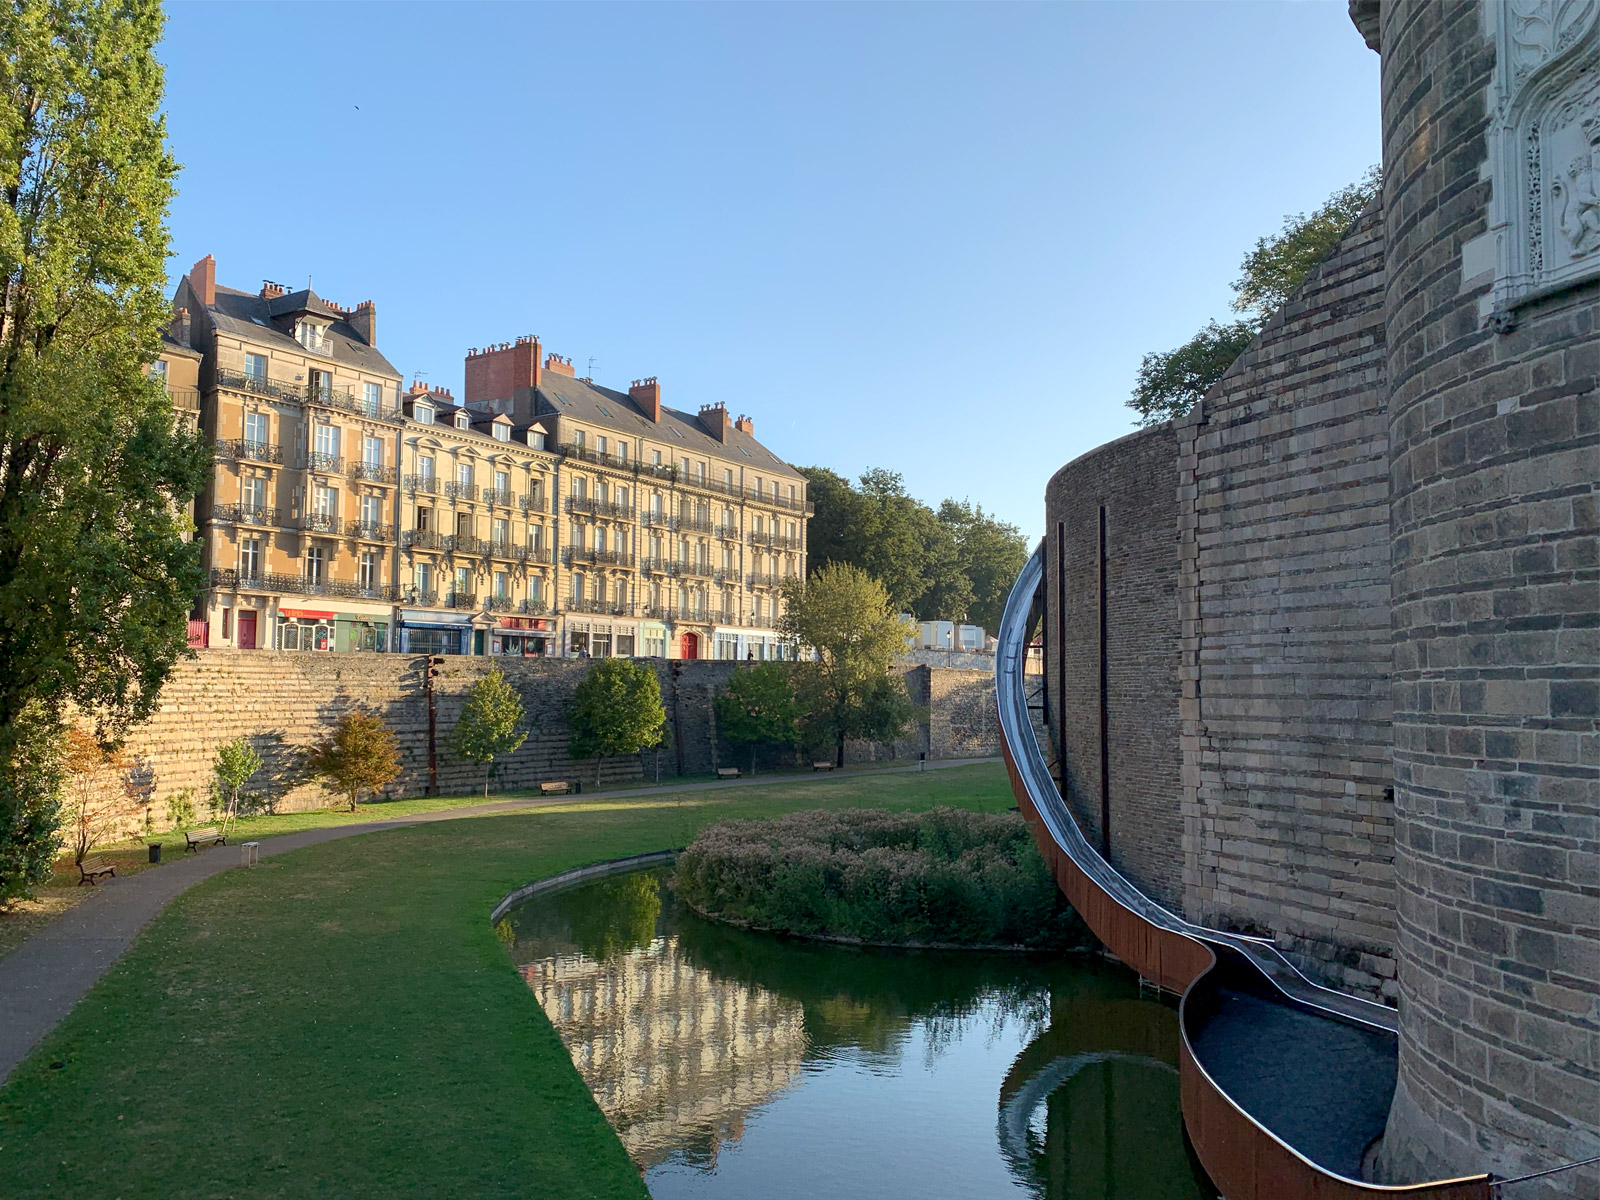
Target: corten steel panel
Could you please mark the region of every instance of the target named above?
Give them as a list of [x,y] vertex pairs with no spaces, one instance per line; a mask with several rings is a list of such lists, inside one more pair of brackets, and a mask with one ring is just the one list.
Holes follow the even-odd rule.
[[[1209,942],[1237,950],[1286,1003],[1326,1016],[1393,1031],[1392,1016],[1364,1002],[1317,987],[1298,974],[1268,943],[1197,927],[1155,905],[1118,875],[1083,839],[1044,766],[1028,717],[1022,671],[1029,622],[1040,615],[1035,598],[1043,577],[1042,546],[1019,577],[1002,620],[996,664],[1002,750],[1019,809],[1065,896],[1109,951],[1143,976],[1180,995],[1180,1103],[1190,1139],[1213,1182],[1229,1200],[1378,1200],[1383,1197],[1405,1197],[1409,1200],[1489,1200],[1492,1180],[1486,1175],[1405,1186],[1386,1186],[1349,1179],[1324,1169],[1276,1137],[1228,1096],[1198,1063],[1191,1048],[1186,1016],[1196,986],[1218,963]],[[1040,812],[1041,805],[1052,806],[1053,821]]]

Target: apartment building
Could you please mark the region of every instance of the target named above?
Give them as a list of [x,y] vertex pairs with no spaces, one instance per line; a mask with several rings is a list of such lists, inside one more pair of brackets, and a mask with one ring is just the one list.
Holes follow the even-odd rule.
[[455,403],[449,391],[414,385],[405,396],[401,456],[400,602],[398,650],[414,653],[552,655],[561,652],[552,600],[555,594],[553,508],[557,462],[540,423],[516,424],[505,414],[475,413]]
[[664,406],[658,379],[637,380],[625,394],[576,377],[569,360],[544,351],[535,337],[468,352],[464,406],[475,414],[506,416],[515,428],[537,424],[560,457],[557,594],[566,652],[696,658],[765,659],[785,653],[777,631],[782,582],[805,573],[806,479],[755,439],[753,421],[711,404],[692,414]]
[[205,543],[210,586],[194,614],[211,646],[297,650],[388,650],[397,590],[398,456],[402,429],[400,375],[375,346],[375,307],[369,302],[344,310],[308,289],[293,291],[267,281],[254,293],[218,285],[215,260],[207,255],[179,282],[174,305],[189,316],[189,343],[199,354],[200,424],[217,450],[213,478],[198,502],[197,525]]

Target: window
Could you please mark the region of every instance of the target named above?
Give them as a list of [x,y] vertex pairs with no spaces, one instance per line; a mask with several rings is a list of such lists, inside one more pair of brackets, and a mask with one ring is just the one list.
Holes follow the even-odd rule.
[[363,440],[363,462],[369,467],[381,467],[383,460],[383,439],[366,435]]
[[574,431],[574,445],[581,450],[586,444],[586,432],[580,429]]
[[510,475],[508,471],[498,470],[494,474],[494,485],[497,492],[504,494],[510,492]]
[[574,601],[580,601],[584,599],[585,576],[580,573],[575,573],[572,577],[572,597]]
[[377,554],[371,551],[364,551],[360,556],[358,572],[360,586],[363,590],[370,591],[379,588],[379,567]]
[[318,423],[315,430],[315,449],[318,456],[331,460],[339,457],[339,427],[325,423]]
[[360,519],[362,524],[370,529],[379,526],[381,522],[381,497],[371,495],[361,497],[361,504]]
[[510,442],[510,429],[508,425],[496,422],[492,427],[493,436],[497,440],[504,442]]
[[494,541],[502,547],[509,547],[510,541],[510,523],[508,519],[502,518],[496,518],[493,522],[493,529],[492,536]]
[[544,433],[538,430],[530,429],[527,433],[527,443],[531,448],[542,449],[546,448],[546,438]]
[[317,485],[313,492],[313,513],[320,519],[331,521],[336,514],[338,490],[321,485]]
[[260,477],[247,477],[242,484],[242,503],[244,508],[250,512],[246,516],[261,512],[265,508],[266,500],[266,481]]
[[432,511],[429,507],[418,506],[416,510],[416,528],[420,531],[429,531],[432,527]]
[[579,550],[584,549],[585,539],[585,531],[583,526],[573,521],[570,526],[570,533],[569,540],[572,547]]
[[323,328],[313,322],[304,320],[297,323],[296,330],[296,337],[300,344],[307,349],[316,351],[321,349],[323,342]]
[[417,591],[424,594],[430,593],[433,589],[433,568],[431,564],[424,562],[417,565],[415,574]]
[[432,482],[435,476],[435,458],[431,456],[425,456],[418,459],[418,472],[421,478]]
[[332,376],[330,372],[319,370],[310,370],[309,375],[310,391],[313,398],[321,399],[325,402],[331,399],[332,389]]
[[596,441],[596,448],[598,452],[603,455],[607,453],[608,443],[607,437],[603,435],[598,435]]
[[651,494],[650,503],[650,511],[653,516],[659,518],[662,512],[662,496],[658,491]]
[[707,463],[701,460],[696,466],[696,474],[698,482],[703,485],[706,481],[707,477]]
[[757,496],[761,495],[763,491],[763,480],[761,476],[756,476],[754,482],[754,491]]
[[603,552],[606,550],[607,532],[604,527],[596,527],[594,534],[594,549],[599,552]]
[[792,484],[788,486],[788,498],[791,506],[795,505],[797,501],[797,491],[796,486]]
[[364,382],[363,387],[363,412],[370,417],[376,417],[381,410],[382,390],[382,384],[375,382]]
[[261,541],[256,538],[249,538],[242,541],[240,545],[239,574],[247,579],[257,579],[261,576],[262,550]]
[[326,581],[327,551],[319,546],[311,546],[306,553],[306,564],[305,573],[307,584],[314,586],[320,586]]
[[470,594],[471,586],[471,569],[463,566],[455,567],[454,590],[458,596],[466,596]]
[[497,599],[504,600],[509,598],[509,581],[508,574],[503,571],[495,571],[493,577],[494,594]]
[[662,463],[662,452],[659,450],[651,450],[651,463],[655,466],[660,466]]
[[470,420],[467,414],[463,413],[458,413],[455,419],[455,427],[459,430],[468,430],[470,426]]
[[679,539],[678,560],[680,564],[687,564],[689,560],[689,541],[685,538]]
[[413,409],[414,419],[420,424],[431,425],[435,423],[435,411],[431,406],[420,404],[415,404]]
[[265,355],[246,352],[245,357],[245,376],[250,383],[263,384],[267,381],[267,359]]
[[458,462],[457,467],[457,483],[462,487],[470,490],[473,483],[473,464],[469,462]]
[[529,603],[536,606],[540,603],[542,590],[542,578],[538,576],[533,576],[529,578],[527,586]]
[[629,490],[625,487],[620,487],[616,488],[615,501],[619,506],[626,507],[629,501]]
[[532,523],[528,528],[528,545],[535,550],[543,549],[544,533],[544,526]]
[[251,412],[245,415],[244,424],[245,440],[247,444],[247,453],[257,452],[270,441],[268,416],[264,413]]
[[629,444],[626,440],[617,442],[616,451],[619,460],[625,463],[629,460]]
[[730,468],[724,468],[724,483],[725,487],[731,488],[733,483],[733,470]]
[[682,457],[679,461],[679,470],[681,475],[686,479],[690,476],[690,463],[688,457]]
[[150,377],[166,384],[168,375],[168,363],[164,360],[158,360],[150,365]]
[[579,499],[587,497],[587,488],[588,482],[586,477],[578,476],[573,476],[571,480],[571,495]]

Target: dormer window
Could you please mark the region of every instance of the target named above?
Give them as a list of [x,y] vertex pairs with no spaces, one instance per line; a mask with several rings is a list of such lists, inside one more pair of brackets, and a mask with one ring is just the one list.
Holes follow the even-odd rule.
[[460,430],[467,430],[470,426],[470,419],[465,413],[456,415],[455,422],[455,427]]
[[418,423],[430,425],[435,424],[435,413],[433,407],[423,404],[415,404],[413,410],[414,418]]
[[542,449],[546,448],[546,438],[544,433],[538,430],[530,429],[527,434],[527,443],[531,448]]
[[309,320],[297,321],[295,332],[296,340],[308,350],[319,351],[323,348],[325,328]]
[[492,427],[494,439],[504,442],[510,442],[510,430],[508,426],[496,422]]

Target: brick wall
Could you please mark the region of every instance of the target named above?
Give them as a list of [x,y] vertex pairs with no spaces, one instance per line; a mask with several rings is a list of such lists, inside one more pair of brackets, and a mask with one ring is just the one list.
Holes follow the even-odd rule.
[[[261,747],[267,766],[252,784],[252,791],[271,792],[280,812],[323,806],[329,801],[319,786],[294,777],[300,750],[322,737],[343,714],[358,704],[379,714],[399,737],[403,771],[387,793],[396,796],[422,795],[427,787],[427,708],[419,658],[396,655],[316,655],[205,649],[180,665],[163,691],[159,713],[129,737],[128,752],[145,763],[155,823],[163,826],[168,796],[186,790],[195,794],[202,813],[211,784],[211,764],[219,744],[244,734]],[[498,786],[518,789],[542,780],[577,779],[591,787],[596,766],[592,760],[574,762],[567,753],[572,694],[592,663],[570,660],[446,657],[435,687],[436,753],[440,793],[466,794],[482,786],[481,767],[451,759],[444,739],[458,717],[468,689],[494,665],[500,666],[526,707],[530,736],[520,749],[495,767]],[[928,719],[894,746],[852,743],[847,749],[852,760],[938,758],[997,754],[992,675],[916,666],[906,674],[913,700],[929,708]],[[749,765],[749,749],[733,747],[716,732],[713,702],[740,663],[712,661],[648,660],[658,672],[670,729],[660,760],[663,777],[710,773],[716,766]],[[608,784],[655,774],[654,752],[604,762],[600,779]],[[793,752],[761,750],[757,769],[793,765]]]
[[[1381,1160],[1392,1181],[1484,1170],[1512,1176],[1600,1154],[1600,751],[1597,745],[1597,480],[1600,476],[1600,300],[1592,282],[1522,309],[1511,332],[1493,333],[1480,305],[1493,275],[1462,270],[1462,246],[1485,233],[1492,186],[1478,171],[1488,156],[1486,91],[1496,60],[1477,4],[1384,3],[1382,41],[1389,289],[1388,323],[1393,502],[1394,761],[1399,879],[1400,1078]],[[1600,1196],[1600,1172],[1590,1167],[1518,1187],[1517,1196]]]
[[1393,857],[1389,757],[1388,489],[1382,213],[1366,213],[1190,417],[1178,423],[1182,577],[1185,906],[1192,918],[1224,928],[1268,933],[1310,973],[1338,986],[1393,998]]
[[[1052,734],[1065,752],[1065,798],[1093,844],[1102,838],[1100,566],[1100,512],[1106,511],[1106,703],[1111,863],[1148,894],[1172,908],[1182,905],[1182,820],[1179,777],[1176,440],[1169,425],[1124,437],[1074,460],[1052,478],[1046,490],[1048,620],[1045,634]],[[1065,616],[1064,639],[1056,615]]]

